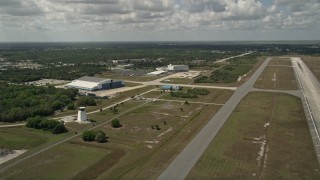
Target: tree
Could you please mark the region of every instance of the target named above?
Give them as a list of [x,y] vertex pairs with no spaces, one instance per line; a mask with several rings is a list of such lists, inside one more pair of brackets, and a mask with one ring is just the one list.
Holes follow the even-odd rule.
[[52,133],[54,134],[58,134],[66,132],[68,132],[68,131],[65,126],[63,122],[60,122],[53,128]]
[[83,131],[82,138],[84,141],[94,141],[95,139],[95,132],[93,131],[85,131],[84,133]]
[[107,139],[106,134],[102,131],[100,130],[96,132],[95,135],[95,141],[97,141],[99,143],[103,143],[107,141]]
[[75,110],[75,106],[72,102],[71,104],[68,104],[67,107],[68,110]]
[[117,128],[121,127],[121,125],[119,119],[113,119],[111,123],[113,128]]
[[28,118],[26,123],[26,127],[30,128],[39,129],[41,128],[40,124],[44,118],[39,116],[35,116],[37,117],[32,117]]

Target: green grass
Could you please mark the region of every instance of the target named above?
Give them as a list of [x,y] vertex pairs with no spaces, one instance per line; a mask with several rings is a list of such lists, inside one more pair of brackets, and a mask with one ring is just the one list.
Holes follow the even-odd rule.
[[51,143],[69,135],[71,133],[55,134],[55,135],[50,132],[36,129],[33,129],[27,128],[23,126],[18,127],[0,128],[0,148],[10,149],[14,150],[15,149],[25,149],[30,150],[34,149],[39,146],[44,144]]
[[291,67],[271,66],[267,66],[262,73],[254,85],[255,88],[266,89],[286,90],[296,90],[299,88],[298,87],[294,73],[293,68]]
[[[160,96],[161,99],[176,100],[182,101],[197,102],[212,103],[223,104],[232,96],[233,92],[234,91],[229,90],[213,89],[207,89],[210,93],[207,95],[203,95],[205,96],[198,95],[198,98],[184,98],[172,97],[170,93],[169,92],[155,91],[150,92],[144,95],[144,97],[149,98],[154,98],[160,95],[164,94],[161,98]],[[188,88],[184,88],[184,90],[190,89]]]
[[107,156],[110,151],[100,148],[94,148],[83,145],[64,143],[37,155],[13,167],[1,174],[2,178],[17,179],[62,179],[69,179],[75,176],[85,170],[89,167],[94,165],[98,161]]
[[137,83],[127,82],[125,82],[125,87],[133,87],[141,85],[142,84]]
[[[103,129],[110,137],[110,142],[113,143],[122,144],[123,149],[127,151],[127,155],[109,171],[107,171],[100,176],[99,179],[105,179],[112,176],[115,179],[155,179],[193,137],[206,123],[212,115],[216,113],[220,107],[211,105],[207,106],[196,104],[184,105],[183,103],[167,102],[162,102],[156,101],[135,110],[128,114],[119,118],[124,127],[119,129],[115,129],[108,126]],[[151,129],[151,126],[156,124],[160,125],[161,130],[155,130]],[[153,141],[157,143],[146,143],[146,141]],[[180,111],[180,107],[184,109],[184,111]],[[166,121],[166,126],[162,123]]]
[[[188,175],[187,179],[270,179],[320,179],[319,165],[315,154],[313,145],[301,102],[299,98],[289,95],[277,93],[272,93],[254,92],[247,95],[241,102],[232,114],[196,164]],[[263,156],[259,166],[258,157],[258,152],[260,151],[261,143],[252,143],[253,138],[260,138],[266,135],[267,143],[267,156]],[[266,167],[263,166],[263,158],[266,158]],[[269,122],[269,126],[263,127]]]

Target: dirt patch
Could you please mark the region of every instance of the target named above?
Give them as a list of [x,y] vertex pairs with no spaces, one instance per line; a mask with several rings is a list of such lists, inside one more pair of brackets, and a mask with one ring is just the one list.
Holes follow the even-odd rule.
[[2,164],[21,155],[27,151],[28,150],[21,149],[23,150],[12,150],[4,149],[0,149],[0,164]]

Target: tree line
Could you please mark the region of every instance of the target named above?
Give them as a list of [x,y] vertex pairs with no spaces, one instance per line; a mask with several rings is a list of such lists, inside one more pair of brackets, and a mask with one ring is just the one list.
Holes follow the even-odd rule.
[[69,104],[73,103],[77,94],[78,90],[74,89],[58,89],[52,86],[36,86],[16,85],[12,84],[0,83],[0,121],[7,122],[23,121],[30,117],[41,116],[47,116],[52,115],[55,111],[65,107]]

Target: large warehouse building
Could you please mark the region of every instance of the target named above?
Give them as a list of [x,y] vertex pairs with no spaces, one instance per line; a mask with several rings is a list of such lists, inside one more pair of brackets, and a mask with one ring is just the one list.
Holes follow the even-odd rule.
[[112,89],[122,87],[124,86],[124,82],[121,80],[115,80],[103,78],[95,77],[84,76],[84,77],[74,80],[70,83],[65,85],[66,88],[74,88],[82,90],[92,91],[103,90]]
[[177,72],[182,71],[189,71],[189,66],[187,65],[170,65],[172,64],[168,65],[167,70],[169,71],[173,71]]

